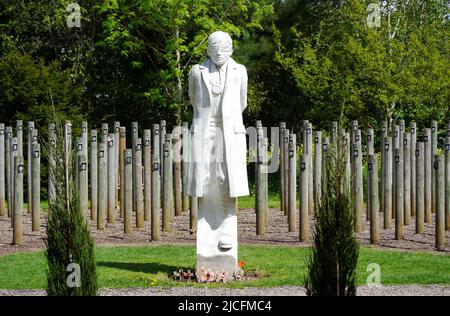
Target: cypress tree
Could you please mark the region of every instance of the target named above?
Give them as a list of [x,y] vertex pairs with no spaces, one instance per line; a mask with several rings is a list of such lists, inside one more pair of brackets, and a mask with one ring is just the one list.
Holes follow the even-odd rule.
[[[73,163],[73,153],[65,154],[63,127],[58,121],[55,125],[57,129],[57,139],[55,147],[44,143],[45,151],[55,157],[56,163],[50,175],[55,183],[56,198],[54,203],[50,204],[47,227],[46,249],[45,253],[47,261],[47,295],[52,296],[89,296],[96,295],[98,290],[96,267],[94,255],[94,246],[85,216],[82,212],[78,193],[76,189],[73,172],[77,170]],[[73,270],[66,271],[71,263],[80,265],[80,282],[79,287],[71,285],[68,281]]]
[[313,231],[313,245],[307,263],[307,272],[305,278],[306,293],[310,296],[356,296],[356,269],[359,251],[359,246],[354,231],[354,225],[353,202],[345,184],[345,164],[346,158],[342,141],[340,136],[336,147],[332,147],[326,160],[327,162],[325,167],[327,173],[325,190],[316,213],[316,222]]

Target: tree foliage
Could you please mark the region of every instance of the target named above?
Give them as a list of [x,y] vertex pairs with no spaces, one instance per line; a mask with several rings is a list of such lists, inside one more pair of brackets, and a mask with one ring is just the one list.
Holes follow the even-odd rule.
[[305,285],[308,296],[356,296],[356,270],[359,253],[359,245],[354,232],[354,220],[353,205],[350,194],[346,188],[345,169],[346,155],[344,149],[342,137],[337,141],[337,146],[329,151],[326,157],[326,183],[323,187],[323,194],[316,212],[316,220],[313,233],[314,245],[311,250],[310,256],[307,261],[307,270],[305,278]]
[[[67,157],[63,141],[63,127],[56,121],[58,139],[55,146],[45,143],[45,151],[55,157],[57,162],[52,170],[50,175],[55,185],[55,201],[49,204],[49,213],[47,227],[46,249],[45,253],[47,261],[47,295],[52,296],[92,296],[97,294],[98,285],[93,241],[90,234],[87,222],[81,208],[74,180],[73,170],[78,170],[72,166],[74,153],[70,152]],[[80,268],[79,280],[81,284],[70,284],[67,280],[71,278],[70,273],[77,270],[71,270],[69,264],[77,264]]]
[[[231,0],[222,1],[202,0],[78,0],[81,10],[81,28],[69,28],[65,22],[70,13],[65,9],[72,0],[0,0],[0,61],[4,75],[0,78],[0,111],[8,125],[19,116],[28,118],[40,113],[37,109],[42,106],[47,114],[48,89],[42,86],[51,83],[55,104],[71,104],[71,112],[63,111],[76,122],[80,114],[91,123],[117,120],[126,126],[136,120],[146,127],[163,118],[171,125],[190,119],[192,111],[187,98],[187,74],[191,66],[206,59],[206,41],[208,34],[220,28],[233,36],[235,48],[234,57],[247,67],[249,75],[249,107],[245,115],[248,123],[260,118],[264,124],[273,126],[284,120],[297,131],[301,119],[307,119],[320,128],[327,128],[328,122],[338,119],[341,109],[349,120],[358,119],[362,125],[376,126],[386,118],[391,122],[399,118],[417,121],[420,128],[434,118],[442,123],[449,117],[449,37],[448,0],[397,0],[381,1],[381,25],[372,29],[367,23],[369,0],[324,1],[318,0]],[[33,67],[29,78],[13,77],[11,64],[15,57],[21,67]],[[39,83],[33,73],[48,71]],[[37,87],[19,91],[13,90],[23,84]],[[34,98],[35,91],[41,91],[41,98]]]

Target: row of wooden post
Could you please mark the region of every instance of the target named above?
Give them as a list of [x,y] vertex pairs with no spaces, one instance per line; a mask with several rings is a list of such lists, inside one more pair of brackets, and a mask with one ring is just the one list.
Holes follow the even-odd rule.
[[32,214],[32,231],[39,231],[41,226],[40,217],[40,174],[41,152],[37,131],[34,127],[34,122],[29,122],[27,132],[27,166],[24,165],[23,138],[23,123],[19,119],[16,123],[16,132],[14,137],[13,128],[0,123],[0,216],[7,216],[11,218],[11,226],[13,229],[13,244],[19,245],[22,244],[22,222],[24,199],[24,173],[27,172],[27,182],[28,203],[27,212]]
[[[173,157],[180,154],[177,145],[187,149],[189,144],[188,123],[174,129],[172,133],[166,133],[166,122],[162,121],[151,129],[144,129],[142,139],[138,137],[138,122],[132,122],[132,149],[126,149],[126,128],[114,121],[114,133],[109,133],[108,125],[102,123],[99,142],[96,128],[90,131],[90,151],[88,156],[88,127],[86,121],[81,124],[81,137],[75,141],[76,159],[76,182],[82,209],[87,212],[89,198],[91,202],[90,215],[92,220],[97,222],[98,229],[104,229],[106,221],[111,224],[115,222],[117,206],[124,221],[124,232],[128,234],[132,232],[131,213],[136,212],[136,228],[143,228],[145,220],[151,222],[152,240],[160,239],[160,227],[165,231],[170,230],[174,210],[176,216],[190,209],[190,231],[194,234],[197,217],[198,200],[187,195],[187,160],[188,150],[183,150],[182,157]],[[378,169],[378,157],[374,149],[375,130],[368,128],[367,133],[367,185],[366,219],[370,220],[371,242],[375,244],[379,242],[378,221],[379,210],[384,213],[384,229],[390,229],[395,218],[396,239],[403,239],[403,226],[411,224],[411,216],[416,218],[416,233],[424,233],[424,223],[432,223],[432,213],[436,213],[436,247],[442,250],[445,230],[450,228],[449,178],[450,124],[447,129],[444,160],[437,154],[437,123],[432,121],[431,128],[425,128],[419,142],[415,123],[411,123],[409,133],[405,129],[405,121],[400,121],[389,133],[386,122],[382,128],[380,150],[381,158],[380,173]],[[326,163],[336,161],[329,158],[329,150],[341,144],[345,150],[345,186],[351,193],[354,203],[355,231],[360,232],[362,228],[362,212],[364,204],[363,186],[362,137],[357,121],[352,121],[352,134],[338,130],[337,123],[333,121],[329,139],[319,130],[314,131],[310,122],[304,120],[301,131],[302,155],[297,159],[297,135],[287,129],[285,123],[280,123],[279,138],[279,148],[272,146],[272,161],[279,149],[281,178],[280,209],[287,216],[289,231],[294,232],[299,222],[299,240],[309,240],[309,220],[326,189]],[[40,230],[40,148],[36,129],[33,122],[28,123],[27,169],[23,165],[23,126],[21,121],[17,121],[15,138],[12,128],[0,123],[0,216],[5,214],[5,201],[8,200],[8,214],[14,223],[16,198],[18,207],[23,204],[23,181],[15,166],[15,157],[22,158],[21,170],[28,170],[28,212],[33,213],[33,230]],[[268,224],[268,202],[269,144],[261,123],[257,120],[256,167],[256,203],[257,235],[264,235]],[[72,125],[67,121],[64,130],[64,142],[68,152],[72,147]],[[53,146],[57,143],[55,125],[49,124],[49,144]],[[54,185],[49,177],[49,204],[54,200]],[[55,158],[50,156],[48,160],[50,171],[55,164]],[[299,190],[300,214],[297,219],[297,196]],[[16,174],[21,195],[15,194]],[[443,186],[437,184],[442,180],[439,173],[443,174]],[[297,178],[297,166],[301,172]]]
[[[416,123],[411,123],[409,131],[405,131],[405,122],[401,120],[398,125],[394,125],[389,133],[387,122],[383,123],[380,146],[381,160],[379,169],[379,159],[374,147],[375,134],[372,128],[367,129],[366,150],[367,163],[366,204],[366,219],[370,221],[371,244],[379,244],[379,212],[383,212],[384,218],[383,229],[392,228],[392,220],[395,219],[395,239],[404,239],[404,225],[411,225],[411,217],[415,217],[416,233],[420,234],[424,232],[424,223],[432,224],[432,213],[436,213],[435,222],[436,249],[441,250],[445,248],[445,230],[450,230],[450,122],[448,127],[443,156],[438,154],[437,139],[437,122],[433,121],[430,128],[425,128],[421,137],[417,137]],[[301,134],[303,155],[298,159],[300,168],[299,199],[300,218],[297,219],[297,185],[296,172],[298,164],[296,157],[296,134],[289,132],[284,122],[280,123],[280,208],[287,217],[290,232],[295,231],[298,220],[299,224],[300,241],[309,240],[309,217],[314,214],[314,209],[320,202],[322,194],[326,191],[326,163],[336,161],[327,156],[330,149],[340,145],[344,150],[345,173],[344,184],[353,199],[355,232],[362,232],[362,213],[364,206],[362,137],[357,121],[352,121],[352,132],[350,145],[350,134],[344,130],[339,132],[337,122],[333,122],[330,134],[331,140],[323,135],[322,131],[314,131],[314,153],[312,147],[312,125],[307,121],[303,121]]]
[[[75,139],[75,183],[79,194],[82,211],[87,214],[90,199],[90,216],[100,230],[105,229],[105,223],[115,224],[117,207],[120,211],[120,217],[124,218],[124,232],[130,235],[132,231],[131,216],[134,211],[136,215],[136,228],[143,228],[145,220],[151,222],[151,235],[153,240],[160,240],[160,230],[170,231],[173,216],[172,209],[177,217],[190,209],[190,230],[193,234],[196,230],[198,199],[187,195],[188,150],[189,140],[188,125],[185,121],[182,127],[175,128],[173,135],[165,132],[166,127],[165,120],[159,124],[153,124],[153,130],[145,129],[142,138],[138,138],[138,122],[132,122],[132,149],[126,149],[126,128],[120,126],[120,122],[114,122],[114,133],[110,133],[106,123],[102,124],[98,140],[97,129],[92,129],[88,138],[88,122],[83,122],[81,128],[81,137]],[[28,210],[32,215],[32,231],[40,231],[40,147],[34,122],[28,123],[28,165],[24,167],[23,148],[23,130],[22,121],[17,121],[16,137],[13,137],[13,129],[0,124],[0,216],[4,216],[6,209],[14,230],[14,244],[20,244],[22,240],[22,216],[23,198],[23,172],[28,171]],[[57,160],[52,155],[52,150],[49,150],[48,164],[49,168],[48,189],[49,205],[55,201],[55,186],[51,174]],[[68,120],[64,126],[64,146],[67,156],[72,152],[72,123]],[[49,124],[49,146],[56,146],[58,140],[55,125]],[[179,156],[174,159],[173,155],[179,155],[179,148],[173,151],[173,147],[184,145],[183,152],[183,162]]]

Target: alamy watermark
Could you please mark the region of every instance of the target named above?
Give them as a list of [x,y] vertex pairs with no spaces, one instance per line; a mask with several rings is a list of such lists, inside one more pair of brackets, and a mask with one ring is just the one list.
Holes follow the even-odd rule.
[[77,288],[81,287],[81,269],[79,264],[75,263],[71,263],[67,266],[66,271],[70,273],[67,277],[66,282],[67,286],[70,288],[78,287]]
[[365,11],[369,13],[367,17],[367,26],[370,28],[379,28],[381,25],[381,11],[380,4],[378,3],[369,3]]
[[67,18],[66,21],[68,27],[71,28],[81,28],[81,9],[79,4],[75,3],[69,3],[66,8],[66,11],[70,13]]
[[368,286],[380,286],[381,284],[381,268],[379,264],[375,263],[370,263],[367,267],[366,271],[369,272],[371,272],[368,276],[366,280],[367,287]]

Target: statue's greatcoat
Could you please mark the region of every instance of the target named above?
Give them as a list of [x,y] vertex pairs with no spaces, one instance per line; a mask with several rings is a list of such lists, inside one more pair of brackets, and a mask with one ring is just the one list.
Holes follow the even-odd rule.
[[[227,70],[226,80],[221,100],[224,142],[224,149],[229,181],[230,197],[235,197],[249,195],[246,164],[246,130],[243,122],[242,113],[247,105],[247,72],[245,66],[236,63],[231,57],[225,66]],[[209,167],[205,155],[211,155],[207,150],[209,118],[211,114],[211,105],[212,91],[209,75],[209,63],[213,62],[209,59],[204,62],[193,66],[189,75],[189,97],[194,110],[193,122],[191,127],[190,156],[188,183],[188,195],[202,197],[203,193],[202,180]]]

